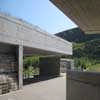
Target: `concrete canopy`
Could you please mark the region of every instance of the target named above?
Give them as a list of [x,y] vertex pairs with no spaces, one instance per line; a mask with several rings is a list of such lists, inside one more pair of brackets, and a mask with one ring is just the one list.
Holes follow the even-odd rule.
[[[45,54],[56,55],[56,54],[61,55],[72,55],[72,43],[71,43],[60,38],[55,36],[56,35],[49,34],[46,32],[26,22],[22,20],[17,19],[13,17],[0,13],[0,42],[2,43],[6,43],[15,45],[19,45],[27,48],[24,49],[24,50],[26,54],[28,54],[32,52],[40,54],[39,53]],[[29,48],[31,49],[28,49]]]
[[60,10],[64,12],[64,14],[65,14],[78,25],[81,29],[87,33],[100,33],[100,0],[51,0]]

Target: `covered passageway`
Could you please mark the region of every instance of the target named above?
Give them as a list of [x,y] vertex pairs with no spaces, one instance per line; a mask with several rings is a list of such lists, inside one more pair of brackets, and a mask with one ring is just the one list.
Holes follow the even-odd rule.
[[[72,44],[69,42],[57,37],[53,35],[51,35],[44,31],[39,28],[35,27],[35,26],[28,23],[19,19],[12,17],[2,13],[0,13],[0,60],[0,94],[4,94],[9,92],[12,91],[23,88],[23,72],[25,67],[24,66],[24,58],[26,57],[37,56],[49,56],[49,58],[41,58],[40,61],[41,63],[39,64],[43,67],[40,68],[40,76],[58,76],[60,67],[59,66],[59,59],[61,56],[62,55],[71,55],[72,53]],[[52,57],[53,59],[53,60],[51,59]],[[54,57],[57,56],[56,58]]]
[[[98,0],[49,0],[56,6],[67,16],[74,22],[87,34],[99,34],[100,32],[100,1]],[[100,98],[100,82],[99,77],[100,79],[100,73],[94,72],[86,72],[74,70],[68,70],[67,73],[67,100],[99,100]]]

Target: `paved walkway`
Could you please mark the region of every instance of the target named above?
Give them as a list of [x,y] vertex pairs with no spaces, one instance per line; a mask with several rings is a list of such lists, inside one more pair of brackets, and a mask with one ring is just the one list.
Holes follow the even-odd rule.
[[52,79],[45,81],[40,82],[25,86],[24,86],[22,90],[20,90],[13,92],[0,96],[0,100],[66,100],[66,77],[64,76],[65,77],[60,77]]

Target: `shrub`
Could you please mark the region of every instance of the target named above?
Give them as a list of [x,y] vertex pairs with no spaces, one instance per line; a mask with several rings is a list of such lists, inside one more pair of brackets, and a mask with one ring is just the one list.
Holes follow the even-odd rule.
[[39,75],[39,56],[33,56],[31,57],[24,57],[24,66],[23,73],[24,77],[28,77],[36,75]]
[[77,68],[86,69],[86,70],[90,67],[95,64],[95,61],[91,59],[89,59],[86,57],[80,57],[82,58],[77,58],[73,59],[75,60],[75,67]]

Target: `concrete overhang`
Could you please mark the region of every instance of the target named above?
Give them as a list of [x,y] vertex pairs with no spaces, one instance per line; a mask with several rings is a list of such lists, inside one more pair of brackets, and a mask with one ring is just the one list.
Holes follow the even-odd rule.
[[[72,55],[72,43],[71,43],[60,38],[55,36],[56,35],[49,34],[46,32],[26,22],[22,20],[17,19],[13,17],[0,13],[0,42],[3,43],[7,43],[15,45],[23,45],[21,46],[26,47],[25,51],[27,51],[29,51],[25,53],[29,53],[28,54],[32,52],[35,53],[47,54],[56,55],[56,54],[59,55]],[[27,48],[30,48],[30,49],[27,50]]]
[[89,33],[100,33],[100,0],[49,0],[51,1],[65,14],[81,28],[84,32]]

